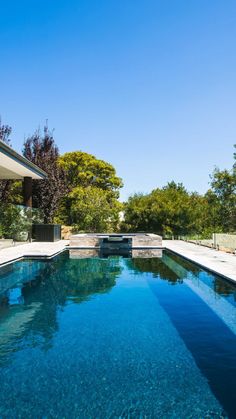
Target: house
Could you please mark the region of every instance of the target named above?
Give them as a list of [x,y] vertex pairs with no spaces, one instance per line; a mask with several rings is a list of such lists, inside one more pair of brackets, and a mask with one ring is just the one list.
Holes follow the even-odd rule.
[[37,179],[42,180],[46,178],[47,174],[42,170],[34,164],[18,153],[7,144],[0,140],[0,179],[17,180],[23,180],[23,205],[28,207],[32,207],[32,179]]

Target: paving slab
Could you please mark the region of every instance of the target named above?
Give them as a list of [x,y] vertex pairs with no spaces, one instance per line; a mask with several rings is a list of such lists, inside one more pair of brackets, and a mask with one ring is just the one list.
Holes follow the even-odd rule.
[[207,248],[199,245],[178,240],[163,240],[163,247],[178,254],[179,255],[189,260],[198,264],[203,267],[232,281],[236,283],[236,255],[227,253],[213,249]]
[[28,243],[17,246],[10,247],[0,250],[0,266],[4,264],[9,263],[22,258],[27,257],[42,257],[49,258],[54,256],[64,250],[69,243],[69,240],[61,240],[56,242],[38,242]]

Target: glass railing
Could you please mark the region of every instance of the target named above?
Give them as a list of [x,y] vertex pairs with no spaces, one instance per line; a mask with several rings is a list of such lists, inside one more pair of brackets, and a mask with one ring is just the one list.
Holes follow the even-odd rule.
[[217,232],[215,233],[209,234],[208,236],[199,234],[197,235],[191,235],[179,236],[179,239],[182,240],[199,245],[209,247],[218,250],[222,250],[227,252],[236,254],[236,232],[229,233]]
[[37,223],[38,224],[43,223],[43,219],[41,210],[27,207],[19,205],[8,204],[4,204],[0,203],[0,249],[14,245],[23,243],[28,242],[32,240],[32,225]]

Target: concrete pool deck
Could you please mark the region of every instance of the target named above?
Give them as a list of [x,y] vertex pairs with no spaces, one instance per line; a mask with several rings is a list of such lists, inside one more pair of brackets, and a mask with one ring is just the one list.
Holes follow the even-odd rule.
[[59,253],[64,250],[69,243],[69,240],[61,240],[56,242],[34,242],[6,248],[0,250],[0,266],[24,258],[51,258]]
[[178,240],[163,240],[163,247],[195,263],[196,263],[204,268],[209,270],[226,278],[231,280],[232,282],[236,283],[236,255],[226,253],[222,251],[219,251],[194,244]]
[[[172,251],[181,256],[199,265],[236,283],[236,255],[226,253],[194,244],[176,240],[163,240],[163,248]],[[63,240],[56,242],[35,242],[6,248],[0,250],[0,267],[5,264],[10,263],[23,258],[51,258],[67,248],[69,249],[69,240]]]

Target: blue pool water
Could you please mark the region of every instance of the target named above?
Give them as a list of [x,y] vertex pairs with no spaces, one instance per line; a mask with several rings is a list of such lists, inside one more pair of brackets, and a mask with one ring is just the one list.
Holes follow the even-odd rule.
[[196,418],[236,418],[236,288],[229,283],[168,252],[157,258],[72,258],[68,251],[50,261],[22,261],[3,267],[0,271],[0,418]]

